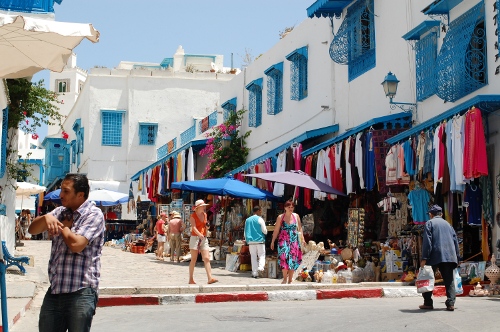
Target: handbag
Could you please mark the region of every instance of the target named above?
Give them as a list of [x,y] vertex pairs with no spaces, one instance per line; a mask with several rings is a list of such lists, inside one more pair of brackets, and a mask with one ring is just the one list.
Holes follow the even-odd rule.
[[459,270],[457,267],[455,270],[454,268],[454,281],[455,291],[457,295],[459,295],[463,294],[462,279],[460,275]]
[[431,292],[433,291],[435,282],[434,273],[431,266],[427,265],[426,264],[423,268],[421,267],[417,276],[416,285],[418,294],[419,293]]

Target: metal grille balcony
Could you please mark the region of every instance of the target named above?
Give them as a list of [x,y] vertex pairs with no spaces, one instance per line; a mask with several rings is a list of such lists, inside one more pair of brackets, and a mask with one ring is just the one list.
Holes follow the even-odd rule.
[[448,31],[443,41],[443,44],[437,58],[437,95],[445,101],[449,101],[453,102],[486,85],[487,85],[486,36],[484,22],[484,2],[482,1],[465,13],[450,23]]
[[196,137],[196,126],[194,125],[192,126],[180,134],[181,143],[181,146],[187,143]]
[[415,43],[416,56],[416,79],[417,101],[422,101],[435,94],[437,90],[436,71],[435,71],[437,52],[437,32],[432,32]]

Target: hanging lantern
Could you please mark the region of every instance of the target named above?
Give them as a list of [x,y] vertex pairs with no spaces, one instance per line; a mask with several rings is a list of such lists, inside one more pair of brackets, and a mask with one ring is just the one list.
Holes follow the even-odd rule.
[[62,137],[65,139],[68,139],[69,136],[68,133],[67,134],[64,130],[62,133]]
[[32,133],[32,138],[33,140],[37,140],[39,138],[38,134],[34,133],[33,135]]

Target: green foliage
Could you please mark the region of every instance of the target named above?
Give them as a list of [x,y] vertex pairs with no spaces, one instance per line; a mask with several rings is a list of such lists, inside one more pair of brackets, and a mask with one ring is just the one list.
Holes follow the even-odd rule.
[[19,128],[28,134],[33,133],[43,124],[48,125],[53,125],[58,123],[62,127],[63,116],[58,111],[59,109],[58,104],[62,104],[57,98],[57,93],[46,89],[43,85],[43,79],[37,83],[33,83],[23,78],[21,79],[7,79],[7,85],[9,92],[10,101],[8,119],[8,128]]
[[208,155],[208,162],[201,178],[218,178],[222,177],[227,173],[245,163],[249,150],[245,145],[246,141],[251,132],[250,130],[242,135],[239,130],[241,126],[241,121],[246,110],[242,109],[235,112],[231,112],[227,120],[222,124],[214,127],[212,131],[206,135],[208,138],[205,148],[200,151],[200,156]]

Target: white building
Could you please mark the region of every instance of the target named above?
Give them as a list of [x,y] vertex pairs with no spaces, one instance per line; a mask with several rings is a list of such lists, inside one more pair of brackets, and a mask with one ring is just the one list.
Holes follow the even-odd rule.
[[[167,142],[172,141],[174,148],[185,143],[186,135],[179,137],[186,129],[195,125],[196,121],[214,113],[219,104],[221,87],[236,76],[222,72],[222,56],[214,55],[186,55],[180,46],[173,58],[167,58],[162,63],[152,64],[122,62],[116,69],[100,68],[91,69],[81,90],[80,95],[69,112],[63,125],[69,136],[68,140],[63,139],[60,131],[44,139],[47,159],[53,156],[48,163],[45,184],[51,189],[68,172],[86,173],[91,182],[91,188],[104,188],[127,193],[129,189],[130,177],[140,169],[156,161],[160,152],[156,151]],[[59,74],[51,74],[51,86],[58,88],[56,82],[66,82],[71,89],[73,79],[79,80],[79,71],[70,68],[66,76],[66,70]],[[212,67],[220,67],[221,71],[211,71]]]

